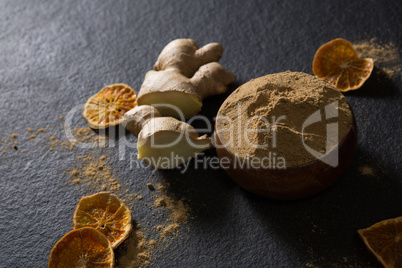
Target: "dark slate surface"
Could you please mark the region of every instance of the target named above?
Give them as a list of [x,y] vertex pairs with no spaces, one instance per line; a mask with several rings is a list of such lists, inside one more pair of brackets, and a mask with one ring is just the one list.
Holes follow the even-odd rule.
[[[52,245],[71,228],[71,216],[80,197],[92,191],[71,185],[66,171],[83,151],[46,148],[45,135],[33,140],[28,139],[27,128],[45,128],[61,138],[65,136],[59,116],[65,114],[107,84],[121,82],[129,84],[138,90],[145,74],[151,68],[162,48],[171,40],[183,37],[193,38],[200,45],[215,41],[220,42],[225,50],[221,63],[238,77],[226,95],[206,100],[202,113],[212,118],[227,95],[242,83],[261,75],[289,70],[311,73],[311,61],[318,46],[334,38],[343,37],[353,42],[378,38],[378,42],[392,42],[402,48],[401,7],[400,1],[261,1],[42,1],[36,0],[22,1],[0,1],[0,136],[8,141],[11,133],[19,132],[19,151],[12,149],[0,156],[0,267],[45,267]],[[158,249],[158,257],[151,262],[152,267],[379,267],[377,261],[368,253],[355,231],[381,220],[402,215],[401,138],[401,100],[402,78],[399,72],[392,79],[376,74],[370,78],[361,90],[345,94],[355,113],[359,131],[358,149],[353,164],[337,183],[319,195],[295,202],[283,202],[262,199],[242,191],[222,170],[188,170],[182,175],[179,170],[157,171],[152,178],[150,168],[129,169],[129,150],[125,155],[125,160],[118,160],[118,146],[98,150],[110,156],[110,164],[123,184],[132,192],[144,194],[146,200],[150,201],[145,184],[151,180],[158,183],[163,175],[171,184],[167,191],[177,196],[186,198],[195,219],[187,223],[190,230],[164,250]],[[138,206],[133,218],[141,223],[154,220],[145,206]],[[358,169],[366,164],[374,169],[374,176],[362,175]],[[84,127],[84,123],[77,111],[74,125]],[[212,149],[204,156],[216,156]]]

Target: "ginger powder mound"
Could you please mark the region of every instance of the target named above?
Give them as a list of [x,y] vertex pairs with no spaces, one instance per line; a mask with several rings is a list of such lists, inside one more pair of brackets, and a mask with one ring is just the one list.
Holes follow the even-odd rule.
[[229,96],[222,106],[218,115],[217,122],[220,127],[216,130],[223,139],[223,143],[235,156],[248,159],[261,159],[266,158],[270,164],[277,168],[286,168],[306,164],[322,156],[337,147],[353,126],[353,116],[346,99],[340,91],[325,81],[313,76],[304,73],[287,71],[282,73],[267,75],[253,80],[241,86]]

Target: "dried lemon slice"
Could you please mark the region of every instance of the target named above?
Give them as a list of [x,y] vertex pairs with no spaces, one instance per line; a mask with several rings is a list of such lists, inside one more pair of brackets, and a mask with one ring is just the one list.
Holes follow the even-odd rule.
[[118,125],[122,121],[124,114],[133,108],[137,105],[136,98],[136,92],[129,86],[125,84],[113,84],[105,87],[96,94],[89,98],[84,106],[82,115],[92,129],[103,129],[112,126]]
[[402,217],[398,217],[398,218],[386,220],[377,223],[365,229],[358,230],[359,235],[368,248],[385,267],[402,267]]
[[358,57],[351,43],[344,39],[339,38],[331,41],[321,46],[317,51],[314,57],[312,69],[314,74],[318,77],[326,80],[343,92],[360,88],[363,84],[370,76],[374,66],[373,58],[365,58],[363,59]]
[[48,268],[81,267],[93,267],[111,268],[115,266],[114,254],[113,249],[108,239],[101,233],[92,228],[83,228],[74,230],[68,233],[57,242],[51,251],[48,264]]
[[91,227],[104,234],[111,243],[112,247],[115,248],[128,237],[132,229],[132,215],[130,209],[115,195],[108,192],[102,192],[93,195],[81,198],[77,206],[73,216],[73,229],[84,227]]

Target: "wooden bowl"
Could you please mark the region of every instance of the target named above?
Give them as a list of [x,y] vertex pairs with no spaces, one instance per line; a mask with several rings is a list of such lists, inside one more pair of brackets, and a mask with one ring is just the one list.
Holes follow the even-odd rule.
[[[356,149],[357,139],[357,128],[354,116],[349,105],[347,105],[350,110],[352,124],[341,139],[336,147],[329,152],[325,157],[338,157],[338,164],[333,166],[330,165],[320,159],[314,159],[301,165],[295,165],[287,167],[283,169],[262,167],[257,167],[250,164],[251,159],[246,159],[234,154],[232,150],[221,133],[223,128],[221,116],[221,110],[225,103],[218,112],[215,124],[215,128],[214,137],[216,150],[221,162],[221,166],[227,173],[239,186],[252,193],[265,197],[284,200],[300,199],[321,192],[335,182],[345,171],[352,161]],[[246,163],[241,166],[239,163]]]
[[[320,192],[334,183],[346,170],[352,161],[357,142],[357,129],[355,119],[353,119],[353,126],[347,135],[338,145],[339,153],[339,163],[335,168],[318,159],[303,165],[290,167],[283,169],[252,168],[251,165],[246,165],[240,169],[239,165],[235,165],[235,161],[246,161],[237,157],[231,152],[230,148],[224,147],[225,142],[221,136],[215,131],[215,142],[218,156],[221,160],[224,158],[229,159],[228,164],[222,165],[227,174],[240,186],[244,189],[252,193],[265,197],[283,200],[290,200],[304,198]],[[215,130],[219,128],[218,120],[215,125]]]

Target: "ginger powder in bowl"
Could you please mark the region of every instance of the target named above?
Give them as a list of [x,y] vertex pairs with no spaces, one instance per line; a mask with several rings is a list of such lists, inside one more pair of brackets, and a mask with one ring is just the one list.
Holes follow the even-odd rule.
[[342,93],[332,85],[318,78],[304,73],[287,71],[282,73],[268,75],[254,79],[236,89],[225,101],[219,109],[215,125],[215,144],[221,165],[233,180],[246,190],[262,196],[278,199],[298,199],[320,192],[336,181],[346,169],[352,160],[356,145],[357,137],[355,120],[351,109]]

